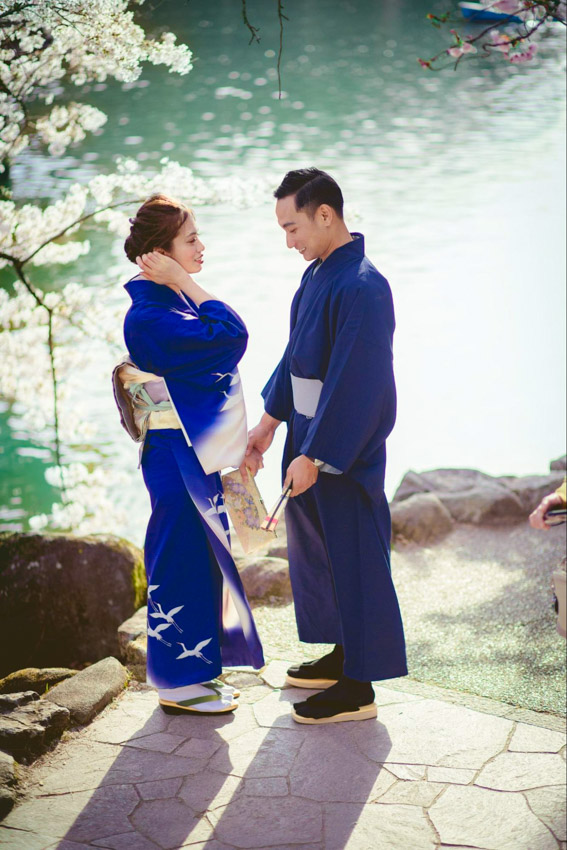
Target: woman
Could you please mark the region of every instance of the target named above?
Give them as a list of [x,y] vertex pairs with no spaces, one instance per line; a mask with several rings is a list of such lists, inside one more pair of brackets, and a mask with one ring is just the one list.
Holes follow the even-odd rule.
[[[246,349],[247,331],[240,317],[227,305],[211,296],[190,277],[202,269],[204,249],[191,210],[169,198],[159,194],[146,200],[131,222],[131,232],[125,243],[126,254],[142,271],[125,285],[133,302],[125,317],[124,332],[130,359],[118,372],[134,406],[134,416],[144,436],[141,465],[152,508],[145,544],[145,560],[148,583],[148,681],[158,689],[160,704],[168,709],[203,714],[233,711],[237,706],[235,691],[218,680],[223,665],[263,666],[262,648],[230,548],[230,539],[219,470],[243,463],[247,437],[246,416],[237,365]],[[261,464],[260,456],[245,460],[254,475]]]

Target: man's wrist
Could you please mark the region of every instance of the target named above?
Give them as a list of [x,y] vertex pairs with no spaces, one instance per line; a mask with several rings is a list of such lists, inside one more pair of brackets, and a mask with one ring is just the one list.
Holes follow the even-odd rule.
[[266,412],[264,412],[259,423],[261,427],[273,433],[281,423],[281,420],[278,420]]
[[314,458],[307,456],[306,456],[308,460],[318,468],[322,467],[323,466],[325,462],[319,459]]

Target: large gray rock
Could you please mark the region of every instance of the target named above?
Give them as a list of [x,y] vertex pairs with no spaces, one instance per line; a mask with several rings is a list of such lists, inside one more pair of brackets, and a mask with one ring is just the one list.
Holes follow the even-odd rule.
[[111,536],[72,537],[63,535],[50,535],[1,533],[0,541],[0,676],[27,666],[75,666],[80,663],[96,661],[108,655],[118,653],[117,627],[145,601],[145,577],[142,552],[125,541]]
[[28,692],[0,696],[0,749],[16,756],[19,760],[37,757],[42,752],[55,740],[58,739],[69,723],[70,713],[66,708],[44,702],[35,692]]
[[78,671],[67,668],[26,668],[12,673],[0,680],[0,693],[14,693],[26,691],[34,691],[41,695],[50,687],[52,687],[62,681],[75,675]]
[[401,502],[394,502],[391,507],[392,529],[393,540],[408,541],[424,544],[440,539],[450,532],[454,526],[454,522],[448,510],[435,494],[429,493],[418,493]]
[[143,634],[131,641],[127,646],[124,660],[129,671],[133,678],[141,682],[146,682],[147,656],[147,634]]
[[137,680],[142,682],[146,681],[147,647],[147,606],[144,606],[118,628],[118,637],[121,659],[126,665],[131,675]]
[[431,493],[437,496],[456,522],[476,524],[494,524],[526,521],[528,515],[539,502],[542,496],[554,490],[561,482],[562,475],[556,472],[546,476],[506,477],[493,477],[479,471],[470,469],[439,469],[421,473],[410,471],[405,475],[394,497],[393,504],[401,503],[418,494]]
[[557,472],[547,475],[535,475],[519,477],[504,477],[497,479],[510,489],[519,499],[522,506],[524,517],[527,517],[539,504],[544,497],[555,490],[562,483],[564,476],[562,472]]
[[258,600],[272,596],[287,599],[291,599],[291,586],[289,576],[288,562],[282,558],[264,557],[248,562],[244,568],[239,572],[247,595],[249,599]]
[[99,712],[115,698],[125,686],[128,680],[128,672],[116,658],[108,657],[79,672],[76,676],[63,682],[52,689],[45,695],[44,700],[67,709],[70,714],[72,722],[76,724],[86,724]]
[[563,455],[563,456],[554,460],[550,462],[550,471],[565,471],[567,468],[567,455]]
[[11,809],[14,805],[16,792],[16,780],[14,768],[14,760],[12,756],[7,753],[0,751],[0,819],[4,817]]
[[462,493],[437,493],[439,498],[449,511],[451,515],[456,522],[480,525],[485,524],[494,524],[526,521],[527,516],[517,495],[504,487],[482,486]]
[[118,631],[118,641],[122,659],[126,657],[127,649],[129,644],[141,636],[146,635],[147,631],[147,606],[143,606],[137,610],[134,614],[119,626]]

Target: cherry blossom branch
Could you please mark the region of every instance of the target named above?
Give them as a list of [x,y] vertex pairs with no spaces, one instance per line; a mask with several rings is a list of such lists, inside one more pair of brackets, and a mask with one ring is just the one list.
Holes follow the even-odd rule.
[[27,280],[24,274],[23,269],[24,262],[17,258],[4,252],[0,252],[0,259],[3,259],[9,262],[13,267],[17,275],[21,282],[36,302],[39,307],[49,310],[40,296]]
[[[453,67],[457,69],[463,57],[469,58],[478,53],[475,44],[480,43],[485,56],[497,51],[502,53],[511,62],[525,61],[534,57],[537,46],[532,40],[534,36],[540,29],[551,21],[566,24],[565,17],[559,14],[562,0],[533,0],[517,0],[516,8],[511,9],[509,4],[503,5],[503,0],[495,0],[485,8],[496,11],[506,8],[500,21],[491,23],[475,35],[463,37],[454,29],[449,30],[455,39],[455,44],[441,51],[430,59],[417,59],[422,67],[432,71],[441,70],[450,63],[440,66],[436,64],[443,58],[452,57],[455,61]],[[508,35],[496,29],[496,25],[511,25],[520,13],[530,13],[541,9],[545,11],[533,26],[529,27],[525,21],[518,25],[522,27],[514,35]],[[450,12],[443,15],[426,15],[436,29],[452,22]],[[509,52],[528,41],[531,45],[523,52]],[[483,41],[490,33],[492,37],[492,42]]]
[[[62,471],[62,460],[60,431],[59,408],[58,400],[59,388],[55,362],[55,343],[53,331],[53,310],[46,308],[48,311],[48,345],[53,394],[53,413],[54,427],[55,449],[55,461],[58,468]],[[66,498],[64,479],[61,472],[61,484],[62,500],[65,504]]]
[[[84,215],[77,219],[57,233],[46,240],[41,244],[29,255],[22,261],[22,265],[33,259],[44,247],[62,237],[68,232],[88,220],[99,214],[115,208],[132,204],[140,204],[144,202],[145,198],[141,198],[135,199],[134,198],[109,204]],[[5,255],[0,254],[0,257],[6,259]]]
[[[35,300],[37,304],[46,310],[48,318],[47,324],[48,330],[48,338],[47,342],[49,357],[50,370],[53,393],[54,450],[55,462],[60,471],[62,467],[59,408],[59,386],[55,360],[55,342],[53,330],[53,308],[48,306],[38,295],[27,279],[22,267],[24,263],[12,257],[11,262],[20,281]],[[61,473],[61,491],[63,504],[66,498],[63,476]],[[2,258],[7,259],[6,254],[1,254]]]

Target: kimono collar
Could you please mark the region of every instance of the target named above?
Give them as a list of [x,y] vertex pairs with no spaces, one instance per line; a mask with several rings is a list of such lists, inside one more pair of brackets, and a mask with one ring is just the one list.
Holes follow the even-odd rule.
[[181,300],[183,306],[187,307],[189,301],[167,286],[158,284],[153,281],[141,278],[128,281],[124,287],[132,299],[133,303],[150,302],[162,304],[179,308]]
[[353,237],[352,242],[347,242],[339,248],[337,248],[323,261],[322,266],[333,265],[337,262],[342,263],[346,261],[364,257],[364,236],[360,233],[351,233],[350,235]]
[[351,232],[353,240],[346,243],[333,251],[319,267],[321,271],[327,271],[346,262],[356,259],[362,259],[365,252],[364,235],[357,232]]

